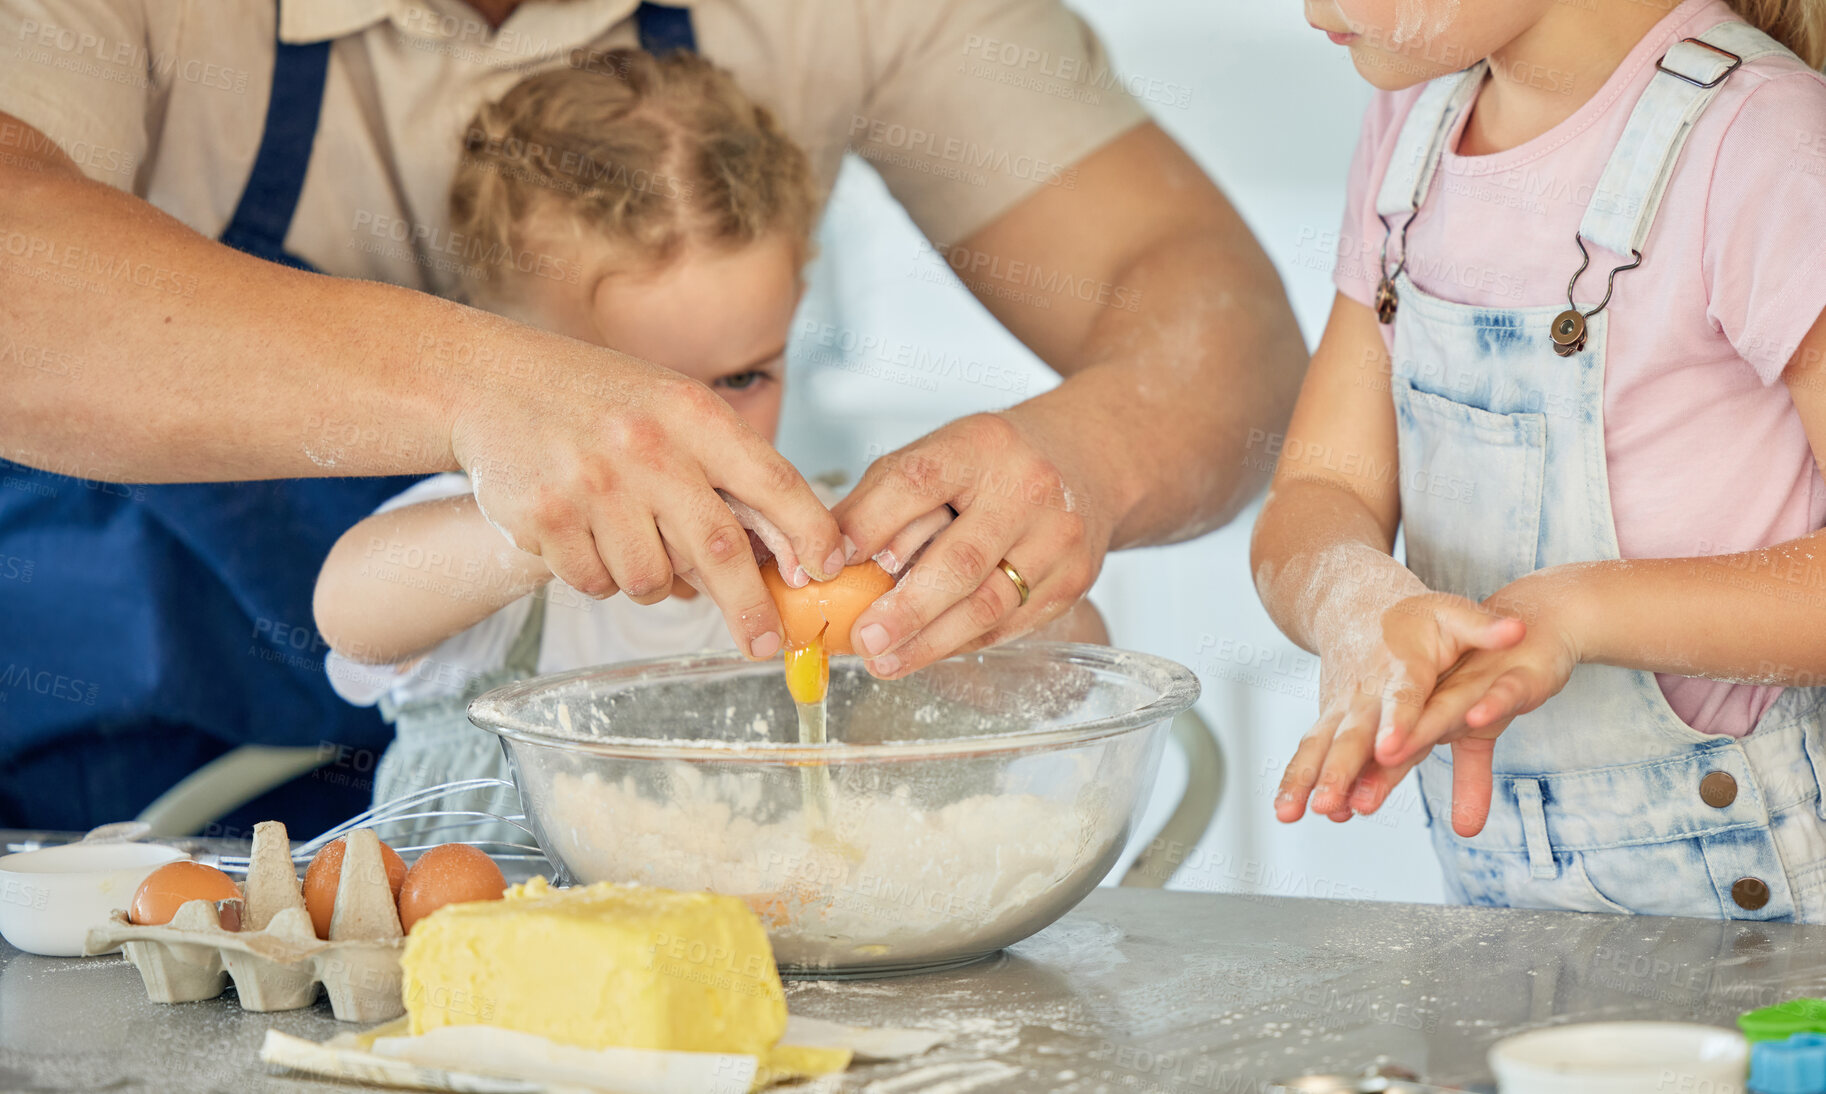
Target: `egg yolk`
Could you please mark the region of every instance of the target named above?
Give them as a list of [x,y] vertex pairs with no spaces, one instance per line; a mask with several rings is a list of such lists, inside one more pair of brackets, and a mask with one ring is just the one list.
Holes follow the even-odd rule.
[[822,703],[828,691],[830,654],[854,654],[849,637],[857,619],[866,608],[895,585],[895,578],[872,561],[845,567],[832,581],[811,582],[797,590],[787,585],[772,565],[763,567],[763,577],[780,613],[785,639],[785,677],[790,692],[798,704]]
[[788,688],[796,703],[807,704],[823,702],[828,691],[830,651],[823,641],[825,630],[821,631],[807,643],[788,647],[785,653],[785,675]]

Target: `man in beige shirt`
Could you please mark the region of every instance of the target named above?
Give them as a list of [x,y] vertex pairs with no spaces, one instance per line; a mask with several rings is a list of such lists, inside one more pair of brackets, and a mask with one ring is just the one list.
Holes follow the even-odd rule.
[[[955,510],[902,586],[858,623],[873,671],[888,677],[1036,628],[1081,598],[1109,549],[1193,537],[1229,519],[1263,478],[1244,458],[1248,432],[1281,428],[1299,381],[1305,354],[1274,269],[1217,188],[1131,97],[1090,30],[1056,0],[704,0],[670,7],[614,0],[0,0],[0,302],[11,363],[0,380],[0,558],[35,559],[37,580],[0,593],[17,607],[0,630],[0,699],[0,760],[82,746],[105,724],[110,744],[176,726],[212,740],[178,767],[233,743],[370,740],[314,677],[323,650],[310,625],[308,582],[339,528],[398,486],[382,479],[170,487],[113,485],[470,472],[481,504],[505,534],[586,593],[648,595],[670,583],[670,563],[618,548],[609,528],[668,528],[667,550],[702,579],[742,648],[764,658],[780,648],[780,624],[722,490],[774,525],[814,576],[923,538],[932,514]],[[992,314],[1062,374],[1062,386],[1004,411],[961,419],[878,461],[832,515],[792,468],[706,389],[673,373],[452,303],[472,255],[447,226],[444,202],[466,118],[530,71],[634,43],[696,49],[727,69],[807,148],[827,192],[847,148],[864,156]],[[0,780],[0,823],[81,823],[27,808],[8,816]],[[277,558],[296,559],[293,583],[253,577]],[[278,513],[255,531],[233,514]],[[171,780],[141,772],[145,798]]]

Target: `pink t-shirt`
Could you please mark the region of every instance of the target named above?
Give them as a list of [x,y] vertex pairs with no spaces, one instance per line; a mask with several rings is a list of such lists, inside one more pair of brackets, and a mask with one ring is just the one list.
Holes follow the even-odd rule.
[[[1802,536],[1826,525],[1826,493],[1798,413],[1779,375],[1826,305],[1826,79],[1782,53],[1748,64],[1732,75],[1694,127],[1645,246],[1642,267],[1619,275],[1610,313],[1603,410],[1612,511],[1623,558],[1688,557],[1752,550]],[[1574,239],[1586,205],[1631,111],[1669,46],[1735,16],[1722,0],[1686,0],[1641,40],[1597,94],[1566,121],[1516,149],[1468,158],[1449,150],[1408,236],[1408,273],[1421,291],[1465,305],[1510,308],[1560,304],[1580,257]],[[1341,293],[1372,304],[1384,232],[1373,207],[1403,121],[1421,91],[1377,94],[1366,113],[1351,175],[1334,279]],[[1663,674],[1659,683],[1675,713],[1702,732],[1744,736],[1782,690]],[[1588,307],[1600,294],[1614,257],[1596,249],[1578,296]]]

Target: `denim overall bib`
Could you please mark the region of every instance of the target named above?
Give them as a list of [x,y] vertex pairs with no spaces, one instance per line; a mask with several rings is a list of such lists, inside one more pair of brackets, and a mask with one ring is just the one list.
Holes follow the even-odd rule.
[[[384,697],[379,704],[382,717],[393,724],[395,737],[375,770],[373,801],[376,805],[443,783],[476,778],[512,779],[504,745],[493,735],[470,724],[466,706],[484,692],[504,684],[536,675],[548,599],[543,589],[533,597],[530,610],[501,667],[470,679],[460,693],[397,704]],[[658,56],[676,50],[696,52],[696,39],[689,9],[642,3],[634,14],[641,48]],[[417,827],[392,826],[387,837],[395,843],[428,843],[459,839],[527,843],[530,836],[512,826],[489,824],[438,831],[432,819]],[[447,800],[429,802],[420,808],[485,811],[504,816],[523,812],[517,793],[505,787],[467,792]]]
[[[1699,733],[1675,715],[1650,672],[1580,664],[1562,693],[1512,723],[1495,745],[1493,801],[1485,830],[1466,840],[1448,825],[1452,775],[1448,748],[1437,748],[1417,769],[1449,897],[1474,904],[1719,918],[1826,921],[1826,834],[1817,769],[1823,754],[1821,689],[1787,688],[1744,740]],[[1581,349],[1561,357],[1551,342],[1563,305],[1498,310],[1457,304],[1424,294],[1401,272],[1397,275],[1391,387],[1398,428],[1400,495],[1408,566],[1431,588],[1481,601],[1515,579],[1546,566],[1620,557],[1608,492],[1603,413],[1607,312],[1582,305],[1587,336]],[[1590,284],[1641,256],[1666,186],[1692,124],[1738,64],[1778,51],[1780,45],[1742,22],[1730,21],[1672,48],[1632,113],[1580,226],[1578,247],[1591,253]],[[1389,225],[1420,210],[1456,119],[1474,97],[1486,71],[1482,65],[1428,86],[1408,117],[1376,203]]]

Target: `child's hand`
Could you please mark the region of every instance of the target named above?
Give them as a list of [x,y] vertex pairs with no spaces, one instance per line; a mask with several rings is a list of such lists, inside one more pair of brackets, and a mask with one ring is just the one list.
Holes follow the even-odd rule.
[[[1568,570],[1542,570],[1511,583],[1484,602],[1484,608],[1526,621],[1526,635],[1508,647],[1473,650],[1435,686],[1417,722],[1409,723],[1377,739],[1373,759],[1395,777],[1389,788],[1421,760],[1434,745],[1447,742],[1453,749],[1452,824],[1458,835],[1469,837],[1481,832],[1488,815],[1492,785],[1491,761],[1494,743],[1515,717],[1533,711],[1564,687],[1581,658],[1575,609],[1578,603],[1565,580]],[[1379,805],[1386,790],[1370,806]]]
[[1525,628],[1518,619],[1502,616],[1461,597],[1432,593],[1402,599],[1353,636],[1321,651],[1322,715],[1302,741],[1286,769],[1275,804],[1277,817],[1285,823],[1300,819],[1307,806],[1340,822],[1355,812],[1373,812],[1407,769],[1390,772],[1380,760],[1382,741],[1412,741],[1412,730],[1442,677],[1470,651],[1507,649],[1522,641]]

